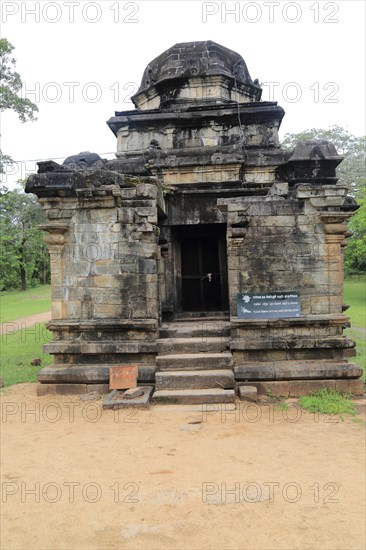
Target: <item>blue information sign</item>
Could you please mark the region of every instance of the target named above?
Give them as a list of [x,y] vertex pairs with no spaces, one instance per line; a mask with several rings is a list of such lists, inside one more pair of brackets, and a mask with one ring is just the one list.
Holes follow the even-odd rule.
[[241,293],[237,295],[237,317],[240,319],[266,319],[300,317],[301,313],[300,302],[300,297],[298,292],[287,291],[289,292],[265,293],[267,292],[249,293]]

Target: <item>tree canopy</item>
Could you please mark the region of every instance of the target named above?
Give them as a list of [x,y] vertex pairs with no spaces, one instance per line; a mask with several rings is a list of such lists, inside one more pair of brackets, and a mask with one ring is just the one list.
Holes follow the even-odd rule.
[[2,187],[0,191],[0,231],[1,235],[0,260],[0,290],[5,290],[11,288],[19,288],[26,291],[27,285],[35,286],[36,284],[49,282],[50,276],[49,256],[47,247],[43,240],[43,233],[36,226],[46,220],[35,195],[26,195],[21,187],[12,190]]
[[352,237],[348,240],[348,244],[345,250],[345,266],[346,274],[351,275],[355,275],[366,272],[366,189],[364,188],[358,192],[357,201],[360,206],[359,210],[356,213],[351,219],[349,223],[349,228],[353,233]]
[[[22,81],[19,73],[15,71],[16,60],[12,57],[14,46],[5,38],[0,38],[0,112],[11,110],[17,114],[21,122],[36,120],[35,113],[38,112],[38,107],[27,98],[21,97]],[[10,156],[3,154],[0,149],[0,173],[3,173],[6,164],[11,164],[12,160]]]
[[0,111],[4,111],[10,109],[17,113],[19,118],[23,122],[30,120],[35,120],[35,113],[38,112],[38,107],[27,98],[21,98],[20,93],[23,85],[20,75],[15,70],[16,61],[11,55],[15,47],[5,38],[0,38],[0,57],[1,61],[0,70]]

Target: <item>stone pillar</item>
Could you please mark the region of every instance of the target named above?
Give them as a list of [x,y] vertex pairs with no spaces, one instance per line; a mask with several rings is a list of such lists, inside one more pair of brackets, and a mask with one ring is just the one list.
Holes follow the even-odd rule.
[[52,224],[39,226],[39,228],[47,233],[43,239],[49,246],[51,277],[51,313],[52,319],[60,319],[64,318],[65,312],[64,304],[62,296],[63,276],[63,262],[62,258],[64,251],[64,246],[67,233],[69,229],[68,225]]
[[312,269],[308,274],[309,282],[320,291],[318,296],[309,297],[309,313],[342,314],[344,273],[343,264],[343,248],[346,244],[348,233],[347,223],[353,213],[342,211],[343,204],[347,195],[348,187],[343,185],[329,185],[325,186],[300,184],[296,186],[295,195],[298,200],[304,202],[304,211],[311,223],[307,231],[313,230],[314,238],[314,247]]

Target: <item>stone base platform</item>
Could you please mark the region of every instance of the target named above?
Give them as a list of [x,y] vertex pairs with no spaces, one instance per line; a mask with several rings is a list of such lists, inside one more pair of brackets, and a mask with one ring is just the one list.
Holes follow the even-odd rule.
[[324,388],[337,390],[340,393],[344,393],[356,396],[365,394],[365,382],[361,379],[329,379],[327,380],[293,380],[245,382],[239,384],[239,387],[244,386],[256,387],[259,396],[288,397],[298,397],[318,391]]
[[[273,381],[239,382],[237,385],[237,389],[240,394],[240,388],[247,387],[255,387],[259,396],[288,397],[299,397],[314,392],[318,391],[323,388],[334,389],[341,393],[345,393],[355,396],[365,395],[365,382],[361,379],[334,379],[332,380],[289,380]],[[56,383],[39,383],[37,386],[37,396],[54,395],[79,395],[86,394],[92,391],[97,391],[102,394],[107,394],[110,390],[108,384]],[[208,401],[206,401],[207,396],[200,394],[200,390],[194,390],[184,390],[182,395],[171,401],[173,402],[196,403],[203,398],[202,403],[207,402],[215,402],[211,398],[218,398],[218,395],[210,396]],[[170,401],[166,397],[168,392],[160,391],[153,393],[153,402],[168,403]],[[228,402],[232,401],[234,394],[233,390],[222,390],[225,402],[228,395],[230,396]],[[155,386],[150,383],[144,384],[139,384],[139,386]],[[193,399],[189,400],[192,393],[194,393]],[[209,392],[209,390],[203,390],[203,394]]]
[[54,395],[81,395],[86,394],[93,391],[97,391],[101,394],[105,394],[110,391],[109,384],[95,384],[61,383],[57,384],[49,383],[37,383],[37,396]]
[[[109,384],[109,377],[110,367],[117,365],[112,364],[91,364],[61,365],[56,364],[45,367],[39,371],[37,377],[39,382],[43,384],[76,385],[83,385],[92,386],[96,384]],[[154,386],[155,378],[156,365],[145,363],[135,363],[131,361],[128,363],[134,363],[138,368],[138,385],[144,385],[149,384]]]

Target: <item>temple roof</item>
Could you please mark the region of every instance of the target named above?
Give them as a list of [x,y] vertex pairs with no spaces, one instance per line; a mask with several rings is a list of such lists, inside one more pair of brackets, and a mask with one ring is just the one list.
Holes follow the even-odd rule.
[[223,46],[212,41],[200,41],[194,42],[178,43],[161,54],[148,64],[143,74],[141,85],[135,97],[142,93],[147,91],[151,86],[155,86],[165,81],[171,81],[177,79],[188,78],[196,76],[211,76],[215,75],[228,77],[238,84],[244,84],[260,89],[258,81],[253,82],[251,78],[245,62],[239,54]]

